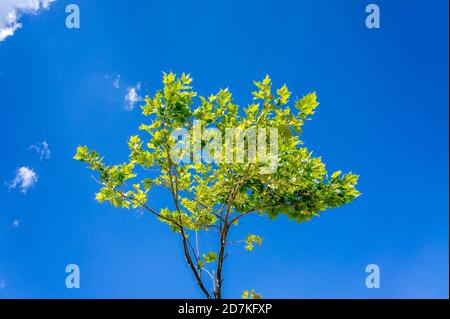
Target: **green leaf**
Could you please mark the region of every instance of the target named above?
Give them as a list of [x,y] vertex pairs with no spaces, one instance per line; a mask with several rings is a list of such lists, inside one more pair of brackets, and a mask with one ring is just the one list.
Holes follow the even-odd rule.
[[83,161],[87,156],[89,151],[88,150],[87,146],[78,146],[76,152],[76,153],[73,158],[76,160],[81,161]]
[[246,243],[245,249],[250,251],[253,250],[254,246],[255,243],[259,245],[263,244],[262,243],[263,238],[262,238],[258,236],[253,234],[249,234],[246,239],[245,241]]
[[242,295],[242,299],[262,299],[262,295],[258,293],[254,293],[256,292],[253,289],[249,292],[248,290],[244,290]]
[[206,263],[210,263],[214,262],[217,258],[217,254],[216,253],[211,251],[212,252],[208,252],[205,256],[205,254],[203,254],[203,258]]
[[317,101],[317,97],[315,92],[313,92],[308,94],[301,99],[296,102],[295,106],[300,112],[300,114],[299,114],[301,118],[306,119],[309,115],[313,115],[315,109],[319,104]]
[[335,172],[331,175],[331,178],[334,179],[341,175],[342,173],[343,172],[339,170]]
[[278,103],[279,105],[283,105],[287,103],[291,94],[288,89],[286,85],[284,85],[279,89],[277,89],[277,94],[279,97]]
[[154,184],[154,180],[149,178],[147,178],[142,181],[142,182],[144,186],[144,188],[146,191],[150,190],[150,189]]

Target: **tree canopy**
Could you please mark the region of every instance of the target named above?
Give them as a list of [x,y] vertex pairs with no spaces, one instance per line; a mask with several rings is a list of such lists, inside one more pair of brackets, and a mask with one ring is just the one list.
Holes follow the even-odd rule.
[[[174,73],[163,74],[163,88],[150,97],[146,97],[142,109],[144,121],[139,128],[144,133],[130,137],[128,141],[129,157],[124,163],[113,165],[107,164],[99,153],[84,146],[79,146],[74,158],[88,164],[89,168],[97,172],[101,187],[95,198],[100,202],[108,202],[116,207],[145,209],[181,235],[185,257],[200,287],[207,298],[221,298],[223,277],[222,268],[226,256],[229,230],[238,225],[239,220],[249,214],[258,214],[273,219],[281,214],[300,223],[319,215],[328,208],[334,208],[350,202],[360,194],[355,187],[359,176],[352,173],[345,174],[340,171],[328,173],[320,157],[315,157],[300,138],[303,126],[311,118],[319,104],[315,92],[309,93],[290,104],[291,93],[285,85],[273,91],[271,79],[267,75],[262,81],[254,82],[253,103],[243,108],[234,102],[231,92],[227,88],[207,97],[198,95],[191,86],[192,78],[185,73],[178,77]],[[211,231],[218,234],[219,243],[216,251],[200,253],[196,248],[191,235],[201,231]],[[167,188],[171,201],[167,206],[158,209],[152,206],[152,199],[148,192],[155,187]],[[262,243],[262,238],[254,234],[249,234],[243,239],[244,249],[251,250]],[[211,292],[206,288],[204,275],[212,280],[214,288]],[[257,293],[245,291],[243,297],[261,297]],[[257,141],[257,152],[251,152],[252,142]],[[232,131],[231,140],[226,138],[229,128],[237,129]],[[257,129],[257,136],[246,134]],[[266,148],[262,144],[270,145],[270,151]],[[275,130],[275,135],[266,133]],[[243,154],[244,146],[248,152]],[[181,130],[182,134],[173,135]]]

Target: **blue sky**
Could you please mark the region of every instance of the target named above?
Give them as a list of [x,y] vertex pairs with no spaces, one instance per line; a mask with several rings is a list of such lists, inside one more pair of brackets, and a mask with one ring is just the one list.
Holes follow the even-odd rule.
[[[269,74],[277,87],[285,83],[298,97],[314,89],[321,104],[313,120],[306,124],[303,137],[307,146],[323,159],[329,170],[353,171],[359,174],[362,196],[349,205],[328,211],[308,223],[298,224],[281,217],[274,222],[260,217],[248,217],[232,236],[239,238],[251,231],[264,237],[264,244],[250,253],[235,247],[225,267],[224,297],[239,297],[243,289],[255,289],[267,298],[448,298],[448,202],[448,114],[448,1],[376,1],[381,10],[381,29],[366,29],[364,22],[366,1],[185,1],[65,1],[57,0],[48,9],[20,17],[21,28],[0,43],[0,128],[2,155],[0,159],[0,298],[167,298],[202,297],[184,260],[179,237],[153,218],[134,211],[118,210],[93,200],[97,186],[84,166],[72,159],[76,145],[85,144],[100,151],[110,163],[121,162],[127,159],[127,137],[137,133],[137,127],[143,120],[138,107],[128,110],[124,98],[131,88],[136,88],[136,97],[151,94],[161,87],[161,71],[188,72],[193,76],[195,89],[204,96],[228,86],[240,105],[251,102],[252,81]],[[70,3],[78,3],[81,11],[81,29],[65,28],[65,6]],[[381,288],[372,290],[365,287],[365,266],[372,263],[379,265],[381,272]],[[81,289],[66,289],[65,266],[78,263],[81,271]],[[16,180],[16,188],[10,187],[20,167],[28,168],[26,194],[21,191],[24,180]],[[169,200],[165,193],[153,192],[151,200],[153,207],[164,207]],[[48,142],[49,156],[39,157],[46,148],[42,141]]]

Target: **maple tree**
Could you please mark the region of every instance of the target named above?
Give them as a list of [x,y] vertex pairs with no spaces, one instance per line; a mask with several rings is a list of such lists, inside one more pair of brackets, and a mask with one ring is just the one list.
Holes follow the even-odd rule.
[[[228,235],[243,217],[250,214],[258,214],[273,219],[281,213],[298,222],[308,221],[328,208],[334,208],[350,202],[360,194],[355,187],[359,176],[352,173],[344,174],[339,170],[329,175],[321,158],[313,156],[300,139],[303,125],[313,115],[318,104],[316,94],[310,93],[295,101],[292,108],[288,106],[291,94],[285,84],[272,93],[272,83],[268,75],[261,81],[255,82],[256,90],[253,94],[254,102],[242,110],[233,100],[230,91],[226,88],[208,97],[198,96],[191,86],[192,78],[184,73],[180,78],[171,73],[163,75],[163,88],[152,97],[146,97],[142,110],[146,122],[138,128],[146,133],[142,136],[130,136],[128,143],[130,152],[128,161],[117,165],[106,165],[100,153],[85,146],[79,146],[74,159],[90,164],[89,168],[99,173],[100,190],[96,195],[96,201],[110,203],[116,207],[131,208],[140,208],[154,215],[180,235],[185,257],[198,285],[206,298],[222,298],[223,266],[227,253]],[[193,144],[199,141],[191,138],[181,143],[172,133],[182,128],[188,136],[195,136],[196,125],[198,121],[205,125],[200,127],[200,146],[204,147],[212,141],[207,132],[208,128],[213,128],[225,136],[227,128],[238,128],[241,132],[252,128],[277,130],[276,141],[276,154],[269,154],[269,162],[259,153],[241,161],[202,161],[201,149],[184,148],[188,153],[175,146],[185,143]],[[167,189],[171,199],[170,206],[159,209],[152,207],[149,192],[154,186]],[[196,241],[198,232],[213,232],[218,238],[217,251],[200,252]],[[207,153],[215,152],[212,159],[225,158],[230,151],[233,159],[243,146],[220,139],[224,148],[209,147]],[[250,233],[243,241],[247,251],[262,243],[262,237]],[[242,298],[260,298],[261,294],[245,290]],[[174,160],[174,150],[178,151],[183,161]],[[204,281],[211,280],[214,288],[210,291]],[[139,179],[138,166],[146,176]],[[271,170],[267,170],[268,163],[273,165]],[[268,137],[264,135],[262,141],[268,141]]]

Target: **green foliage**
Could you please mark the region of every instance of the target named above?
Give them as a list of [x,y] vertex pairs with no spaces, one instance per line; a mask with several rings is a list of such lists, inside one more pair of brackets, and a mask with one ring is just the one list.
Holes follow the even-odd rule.
[[217,254],[214,252],[210,252],[207,254],[203,254],[203,256],[204,262],[209,263],[213,263],[217,258]]
[[245,241],[246,244],[245,249],[250,251],[253,250],[254,246],[255,243],[259,245],[261,245],[263,239],[257,235],[251,234],[249,235],[248,235]]
[[258,293],[254,293],[256,292],[252,289],[251,291],[245,290],[244,290],[242,295],[242,299],[262,299],[262,295]]
[[[185,73],[178,77],[174,73],[163,74],[163,88],[150,97],[146,97],[141,109],[145,119],[139,128],[144,134],[132,136],[128,140],[129,158],[127,162],[116,165],[106,165],[99,153],[84,146],[78,146],[74,159],[87,163],[89,168],[97,172],[101,188],[95,198],[100,202],[108,202],[116,207],[129,208],[143,208],[155,215],[174,231],[181,234],[184,242],[189,242],[189,232],[217,230],[222,239],[221,246],[226,245],[227,234],[231,226],[236,225],[240,218],[253,212],[271,218],[283,215],[298,222],[307,221],[329,208],[334,208],[350,202],[360,194],[355,187],[359,176],[352,173],[344,174],[339,170],[329,176],[323,162],[304,146],[300,136],[305,121],[310,119],[318,105],[316,93],[310,93],[295,101],[293,110],[288,104],[292,95],[285,84],[272,93],[272,80],[267,75],[261,82],[254,82],[257,89],[253,94],[253,103],[242,109],[235,103],[229,90],[223,89],[208,97],[200,96],[191,88],[192,78]],[[279,128],[278,141],[277,170],[271,174],[261,174],[260,168],[266,165],[260,161],[252,162],[247,160],[242,163],[209,163],[192,161],[195,155],[183,154],[192,160],[186,164],[173,162],[170,153],[176,142],[170,135],[175,129],[184,128],[193,136],[195,120],[199,120],[206,125],[200,129],[204,132],[209,127],[216,127],[224,137],[226,128],[238,128],[243,130],[251,128]],[[158,211],[149,207],[147,203],[151,197],[149,193],[153,187],[164,187],[173,200],[173,207],[164,207]],[[223,263],[224,253],[209,253],[200,258],[195,251],[187,246],[188,253],[194,255],[195,267],[201,272],[205,263]],[[262,238],[250,234],[245,241],[247,250],[252,250],[255,243],[261,245]],[[129,180],[137,178],[136,167],[140,167],[147,171],[155,172],[155,176],[143,176],[132,184]],[[215,295],[220,297],[220,286]],[[222,280],[214,280],[219,286]],[[233,145],[233,154],[237,151]]]

